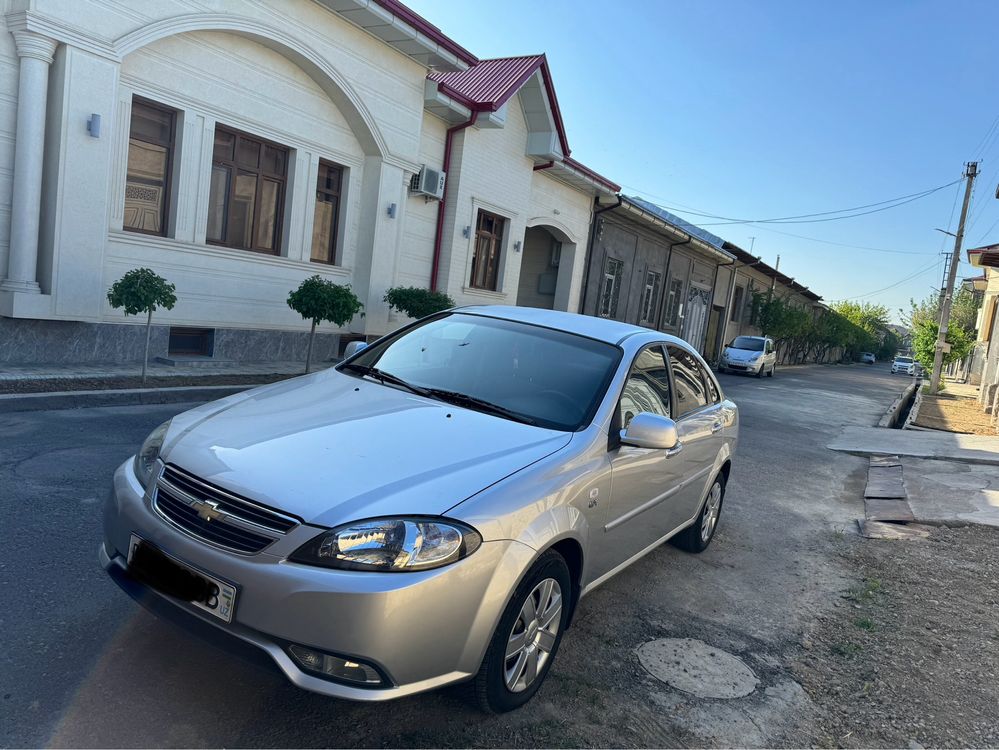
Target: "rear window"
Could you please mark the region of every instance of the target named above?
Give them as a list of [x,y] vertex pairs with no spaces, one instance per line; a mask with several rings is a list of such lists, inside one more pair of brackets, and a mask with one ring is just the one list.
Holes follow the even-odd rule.
[[740,337],[735,338],[730,347],[743,350],[754,351],[764,351],[764,339],[751,337],[740,336]]

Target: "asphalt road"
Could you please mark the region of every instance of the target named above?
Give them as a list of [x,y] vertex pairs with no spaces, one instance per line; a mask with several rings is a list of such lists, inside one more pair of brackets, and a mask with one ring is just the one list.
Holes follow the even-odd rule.
[[[847,574],[832,551],[834,536],[852,532],[852,522],[860,513],[865,460],[824,448],[844,425],[873,425],[906,382],[882,366],[780,368],[771,380],[722,375],[723,389],[742,409],[741,441],[718,532],[712,547],[700,557],[684,554],[667,544],[592,593],[584,602],[545,687],[527,708],[503,717],[487,717],[466,705],[456,688],[383,705],[350,704],[299,691],[276,674],[219,651],[146,613],[107,579],[96,563],[101,506],[113,469],[135,449],[150,430],[184,406],[102,408],[0,415],[0,634],[0,746],[497,746],[770,745],[808,725],[809,700],[783,669],[813,617],[831,606]],[[664,637],[693,637],[740,656],[757,674],[762,685],[752,696],[735,701],[699,700],[652,679],[640,665],[634,651],[643,641]]]

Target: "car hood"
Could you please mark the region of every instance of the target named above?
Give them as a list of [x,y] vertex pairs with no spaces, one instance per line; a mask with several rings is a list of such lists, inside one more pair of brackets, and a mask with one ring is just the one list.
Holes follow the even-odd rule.
[[730,360],[743,361],[750,360],[758,355],[762,355],[763,352],[751,350],[739,349],[731,347],[726,347],[725,354]]
[[297,516],[312,524],[330,526],[370,517],[403,514],[439,514],[489,486],[568,445],[573,434],[526,425],[432,400],[392,387],[330,371],[250,392],[246,398],[226,400],[216,411],[195,410],[193,419],[175,418],[164,445],[162,459],[227,490]]

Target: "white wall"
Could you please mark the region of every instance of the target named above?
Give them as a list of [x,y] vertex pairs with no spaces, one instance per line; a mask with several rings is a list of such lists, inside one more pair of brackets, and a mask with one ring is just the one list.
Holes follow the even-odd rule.
[[[469,127],[456,135],[451,167],[448,209],[454,220],[446,224],[441,262],[441,286],[460,304],[517,304],[522,253],[514,249],[515,242],[523,243],[527,226],[550,226],[559,230],[573,247],[565,249],[567,281],[564,293],[556,303],[556,308],[576,310],[584,267],[583,258],[589,223],[592,196],[565,185],[542,171],[534,172],[534,161],[526,155],[528,129],[519,95],[508,103],[505,127],[498,129]],[[469,288],[476,218],[479,208],[507,218],[500,267],[498,288],[495,292]],[[467,239],[463,234],[464,227],[471,227]],[[563,286],[562,274],[558,283]]]

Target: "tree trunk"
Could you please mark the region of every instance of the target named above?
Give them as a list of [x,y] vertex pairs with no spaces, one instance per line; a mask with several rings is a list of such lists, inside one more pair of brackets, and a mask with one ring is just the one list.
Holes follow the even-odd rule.
[[152,312],[151,308],[148,312],[147,320],[145,344],[142,369],[141,384],[145,388],[147,377],[148,354],[150,341]]
[[312,350],[316,324],[316,320],[313,320],[312,322],[307,351],[307,359],[306,363],[305,374],[308,374],[310,370]]

